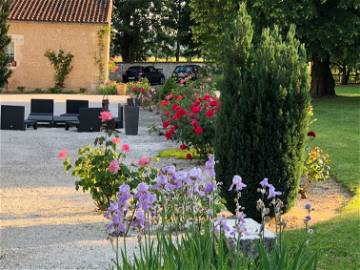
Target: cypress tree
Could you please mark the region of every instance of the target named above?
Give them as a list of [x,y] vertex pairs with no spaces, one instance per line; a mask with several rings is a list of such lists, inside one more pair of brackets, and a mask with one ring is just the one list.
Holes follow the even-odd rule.
[[9,26],[8,27],[7,21],[10,10],[10,0],[3,0],[1,1],[0,2],[0,88],[4,87],[11,73],[9,69],[8,68],[9,58],[6,53],[6,49],[9,44],[11,40],[9,36],[7,34]]
[[235,211],[234,192],[228,191],[233,175],[239,174],[247,185],[241,197],[241,204],[245,209],[245,213],[252,218],[259,219],[259,214],[256,208],[256,202],[260,196],[257,190],[262,179],[268,177],[270,183],[283,193],[280,197],[285,204],[285,208],[289,208],[296,197],[303,166],[303,156],[305,135],[308,121],[307,116],[307,109],[309,105],[309,77],[304,47],[295,38],[295,30],[292,26],[284,40],[276,27],[272,30],[265,29],[259,39],[253,39],[253,31],[251,19],[247,12],[244,4],[241,4],[238,15],[224,42],[224,79],[221,89],[221,102],[222,110],[219,116],[215,147],[215,153],[217,161],[216,168],[218,181],[222,182],[222,194],[230,211]]

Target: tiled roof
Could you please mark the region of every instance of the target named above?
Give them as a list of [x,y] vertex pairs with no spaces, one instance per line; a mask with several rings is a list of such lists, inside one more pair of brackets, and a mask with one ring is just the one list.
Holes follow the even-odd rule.
[[51,22],[76,23],[105,23],[110,21],[109,16],[110,16],[109,11],[111,3],[111,0],[12,0],[11,8],[9,18],[9,20],[22,21]]

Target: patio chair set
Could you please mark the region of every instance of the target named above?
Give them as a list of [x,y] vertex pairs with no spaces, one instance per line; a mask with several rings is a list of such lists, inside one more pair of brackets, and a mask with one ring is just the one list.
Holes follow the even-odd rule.
[[[25,119],[25,106],[1,105],[1,129],[10,130],[25,130],[30,127],[37,129],[39,124],[46,124],[52,127],[64,126],[67,131],[72,127],[76,127],[78,132],[100,132],[102,125],[102,123],[99,117],[102,110],[102,108],[89,108],[89,100],[66,100],[66,113],[56,116],[54,114],[54,100],[50,99],[31,99],[30,108],[30,113],[27,119]],[[124,126],[124,115],[127,120],[125,123],[125,133],[129,135],[137,135],[138,131],[139,108],[134,106],[128,105],[118,104],[118,116],[113,118],[114,129],[122,129]]]

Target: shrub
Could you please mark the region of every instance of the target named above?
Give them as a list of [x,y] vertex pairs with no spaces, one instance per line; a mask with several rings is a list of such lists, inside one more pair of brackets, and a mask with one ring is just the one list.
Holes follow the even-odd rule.
[[63,89],[59,87],[53,87],[48,89],[49,92],[54,94],[61,93]]
[[304,164],[304,176],[310,181],[323,181],[329,178],[330,174],[330,161],[329,156],[325,153],[323,151],[319,146],[314,146],[316,147],[311,148],[309,152],[307,153],[307,157]]
[[117,95],[117,93],[116,84],[110,84],[102,86],[98,88],[97,89],[97,93],[105,96],[108,95]]
[[307,68],[307,61],[304,48],[295,38],[295,29],[291,27],[284,41],[277,28],[272,30],[266,29],[262,32],[261,38],[253,38],[253,29],[250,17],[243,3],[239,10],[238,16],[225,42],[228,46],[224,50],[224,79],[221,89],[221,100],[222,110],[218,117],[215,152],[218,162],[216,168],[219,181],[224,183],[222,193],[227,202],[227,206],[230,211],[234,211],[235,205],[232,194],[226,188],[235,172],[241,174],[248,185],[247,192],[243,193],[245,211],[247,215],[258,220],[260,218],[255,206],[257,198],[256,193],[257,187],[256,182],[266,176],[282,193],[282,199],[285,204],[285,210],[291,207],[298,193],[299,183],[303,168],[304,142],[308,123],[307,108],[309,104],[309,78]]
[[175,89],[179,87],[179,85],[175,78],[170,77],[160,89],[159,92],[159,99],[161,100],[165,99],[165,97],[175,90]]
[[44,91],[40,88],[35,88],[34,91],[34,93],[41,93]]
[[49,59],[55,70],[55,84],[54,88],[59,89],[63,89],[65,86],[64,82],[70,73],[72,69],[71,63],[73,59],[74,56],[70,53],[65,53],[61,48],[57,54],[53,51],[49,50],[45,53],[45,56]]
[[108,127],[111,123],[111,113],[102,111],[101,116],[103,123],[103,127],[106,131],[105,136],[100,136],[95,139],[94,146],[89,145],[85,145],[78,150],[78,156],[75,162],[71,164],[70,160],[67,156],[67,150],[65,149],[60,152],[59,157],[64,160],[63,163],[65,171],[71,171],[72,175],[80,179],[75,182],[76,190],[81,187],[83,191],[89,191],[96,205],[100,210],[104,210],[109,207],[110,201],[114,199],[120,185],[126,183],[134,187],[140,182],[147,182],[156,177],[157,170],[145,164],[138,165],[132,163],[129,167],[126,163],[126,153],[130,150],[127,144],[120,145],[121,140],[113,130],[109,130]]
[[87,89],[85,88],[80,88],[79,91],[82,95],[83,94],[87,92]]
[[193,147],[199,155],[201,159],[206,160],[208,154],[212,152],[215,132],[216,116],[220,109],[218,99],[214,93],[216,86],[210,81],[201,81],[191,82],[176,89],[161,102],[161,115],[163,123],[163,127],[166,131],[165,133],[166,139],[181,142],[184,148]]

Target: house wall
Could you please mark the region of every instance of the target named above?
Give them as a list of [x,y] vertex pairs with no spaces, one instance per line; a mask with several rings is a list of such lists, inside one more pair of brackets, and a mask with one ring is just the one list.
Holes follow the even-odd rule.
[[[65,81],[65,86],[67,89],[78,90],[81,88],[85,88],[90,91],[95,91],[97,83],[99,80],[99,67],[95,61],[97,55],[99,55],[98,36],[98,32],[104,27],[110,27],[105,24],[44,23],[34,22],[22,22],[10,21],[9,35],[10,35],[15,44],[15,53],[16,67],[12,68],[12,74],[7,87],[10,91],[15,90],[20,86],[30,89],[39,88],[46,89],[54,86],[54,69],[51,65],[47,57],[43,56],[48,49],[58,52],[61,49],[74,55],[72,63],[73,69]],[[103,54],[104,72],[105,70],[104,78],[108,78],[109,47],[110,39],[110,31],[108,31],[104,38],[106,46]]]

